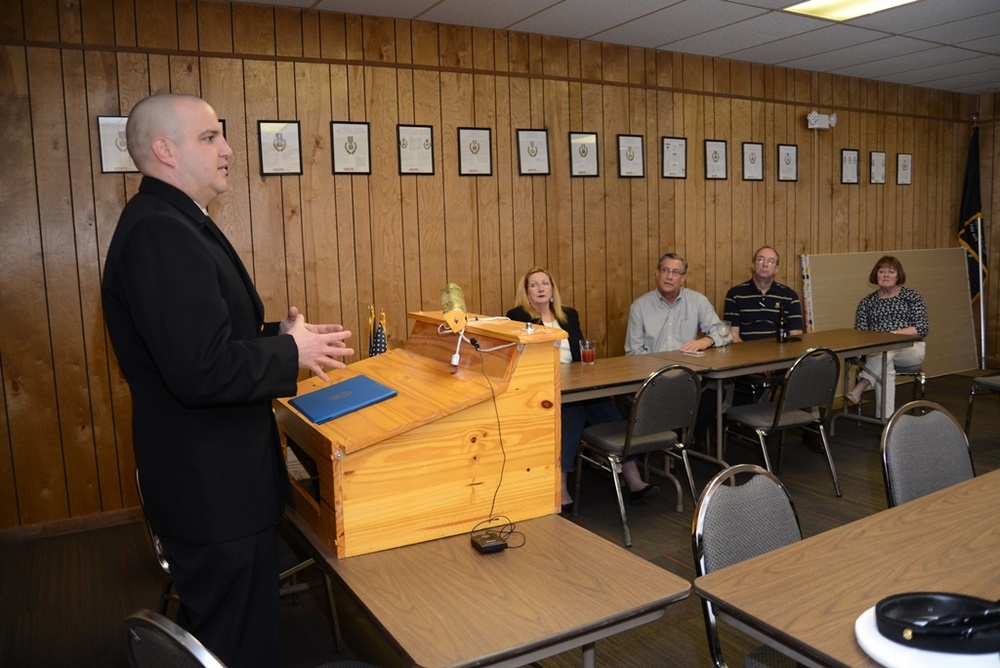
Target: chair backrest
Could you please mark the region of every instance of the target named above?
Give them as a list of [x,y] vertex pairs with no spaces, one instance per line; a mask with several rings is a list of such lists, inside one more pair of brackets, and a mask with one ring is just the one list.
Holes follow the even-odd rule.
[[668,431],[675,431],[682,442],[693,428],[696,420],[701,392],[700,379],[694,371],[682,365],[669,365],[651,374],[636,393],[630,412],[623,456],[662,448],[646,442],[646,447],[638,446],[633,440],[652,434]]
[[[696,573],[701,576],[795,542],[801,539],[801,530],[792,501],[785,488],[772,473],[757,465],[743,464],[728,468],[714,477],[704,489],[694,513],[692,540]],[[722,668],[726,666],[718,631],[717,617],[713,605],[705,598],[701,600],[710,652],[715,666]],[[746,482],[735,486],[728,484],[743,474],[751,476]]]
[[778,416],[782,411],[803,409],[822,408],[825,416],[829,411],[836,391],[840,373],[840,360],[830,348],[817,347],[809,349],[798,358],[786,372],[783,389],[779,403]]
[[954,417],[940,405],[929,401],[913,401],[899,408],[890,419],[883,431],[881,445],[884,478],[888,506],[892,507],[968,479],[975,475],[968,439],[962,427]]
[[192,635],[164,616],[149,610],[140,610],[130,616],[123,622],[124,638],[127,655],[132,668],[225,668],[224,664]]
[[[694,514],[693,535],[693,547],[696,570],[699,576],[709,573],[795,542],[801,539],[801,531],[794,505],[783,484],[772,473],[757,465],[743,464],[728,468],[715,476],[707,485],[700,498]],[[731,485],[727,483],[744,474],[751,476],[744,484]]]

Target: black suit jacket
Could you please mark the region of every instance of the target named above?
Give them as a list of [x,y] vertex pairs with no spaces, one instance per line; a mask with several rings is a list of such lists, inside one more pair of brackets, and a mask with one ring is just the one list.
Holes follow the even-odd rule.
[[161,181],[147,176],[122,213],[107,253],[102,292],[105,318],[111,341],[131,392],[133,413],[133,444],[148,519],[153,529],[163,536],[190,543],[222,542],[251,535],[276,521],[291,496],[270,399],[296,394],[298,348],[291,336],[278,335],[278,323],[263,323],[264,308],[247,272],[229,242],[187,194]]
[[[566,322],[560,322],[560,327],[567,332],[570,351],[574,362],[579,362],[581,358],[579,341],[584,338],[581,327],[578,312],[571,307],[563,306],[563,310],[566,317]],[[526,310],[519,306],[507,311],[506,316],[512,320],[522,322],[531,322],[534,324],[542,324],[541,319],[532,317]]]

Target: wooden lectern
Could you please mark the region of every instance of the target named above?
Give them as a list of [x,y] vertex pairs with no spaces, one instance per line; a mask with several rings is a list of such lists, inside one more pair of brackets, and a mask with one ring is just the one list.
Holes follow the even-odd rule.
[[[283,398],[274,403],[284,446],[300,461],[302,470],[291,475],[297,510],[340,559],[467,532],[492,514],[516,522],[558,512],[560,505],[560,340],[567,337],[562,330],[539,327],[528,333],[521,322],[470,316],[464,335],[477,341],[480,351],[463,340],[458,366],[450,364],[459,338],[446,326],[441,312],[410,312],[415,323],[404,348],[368,358],[328,374],[333,383],[362,373],[398,391],[397,396],[320,425],[310,422]],[[299,395],[329,384],[313,376],[299,383]]]

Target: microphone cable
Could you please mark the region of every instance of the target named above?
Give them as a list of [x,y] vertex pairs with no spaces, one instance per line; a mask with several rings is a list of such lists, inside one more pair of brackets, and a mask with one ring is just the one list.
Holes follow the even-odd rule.
[[[500,536],[506,540],[513,534],[519,534],[522,539],[521,544],[508,546],[512,549],[522,547],[526,541],[526,537],[520,532],[515,531],[516,525],[510,521],[508,517],[502,515],[498,516],[494,515],[496,499],[503,481],[507,459],[503,440],[501,423],[495,390],[486,371],[484,352],[476,338],[470,337],[467,341],[480,353],[481,361],[481,371],[490,389],[496,419],[499,443],[502,456],[502,461],[499,479],[493,494],[488,518],[479,523],[472,529],[473,533],[481,527],[501,520],[505,522],[498,530]],[[515,344],[513,344],[506,344],[500,348]]]

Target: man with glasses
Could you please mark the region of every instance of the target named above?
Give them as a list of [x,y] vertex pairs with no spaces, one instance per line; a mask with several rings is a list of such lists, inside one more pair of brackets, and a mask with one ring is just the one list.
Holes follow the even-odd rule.
[[756,251],[753,258],[751,279],[733,287],[727,293],[725,304],[725,318],[730,322],[733,343],[775,337],[780,313],[783,307],[790,336],[802,335],[804,329],[800,298],[793,289],[774,280],[779,268],[779,255],[772,247],[764,246]]
[[[804,324],[799,296],[793,289],[775,280],[780,261],[777,251],[767,245],[754,252],[751,279],[733,287],[727,293],[725,305],[725,317],[730,323],[734,343],[776,337],[780,313],[784,310],[789,335],[796,336],[803,334]],[[773,386],[781,382],[781,376],[773,376],[773,371],[735,379],[732,401],[734,405],[743,405],[766,400]],[[805,432],[806,443],[815,449],[822,449],[822,441],[813,438],[812,432]]]
[[[704,294],[685,288],[684,283],[687,279],[687,262],[678,253],[666,253],[656,265],[656,289],[646,293],[633,302],[628,315],[628,330],[625,336],[625,355],[643,355],[678,350],[693,352],[727,344],[730,339],[718,331],[722,323],[712,304]],[[715,392],[704,388],[695,433],[703,434],[713,416],[715,405]],[[635,485],[644,484],[639,476],[639,471],[633,459],[622,463],[622,474],[631,491]],[[632,493],[632,500],[648,498],[659,492],[659,487],[647,485],[640,494]]]
[[660,257],[655,275],[657,288],[636,299],[630,308],[625,347],[626,356],[678,350],[692,352],[729,344],[730,338],[719,331],[723,324],[709,300],[702,294],[684,287],[688,266],[684,258],[675,253],[667,253]]
[[[706,296],[684,287],[689,264],[677,253],[667,253],[660,257],[655,274],[657,288],[635,299],[630,309],[625,348],[626,355],[633,355],[672,351],[695,352],[731,343],[731,336],[722,332],[723,322]],[[695,441],[707,441],[706,431],[714,419],[716,400],[715,389],[704,385],[695,427]]]

